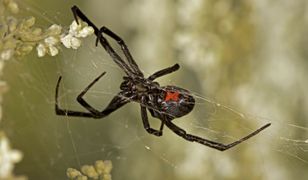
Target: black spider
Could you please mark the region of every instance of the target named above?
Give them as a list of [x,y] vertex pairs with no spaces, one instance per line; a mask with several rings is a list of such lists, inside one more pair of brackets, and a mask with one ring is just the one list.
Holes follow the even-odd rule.
[[[222,151],[229,149],[254,136],[272,124],[269,123],[265,125],[246,136],[230,144],[224,144],[206,139],[186,133],[186,131],[175,125],[172,121],[173,119],[181,117],[191,112],[194,107],[195,101],[193,97],[189,91],[175,86],[161,86],[156,82],[154,80],[160,77],[171,73],[178,70],[180,66],[176,64],[172,66],[156,72],[147,78],[144,77],[130,53],[125,43],[121,38],[106,27],[103,27],[99,29],[87,18],[77,6],[73,6],[72,9],[75,20],[78,22],[78,18],[85,22],[94,29],[94,32],[97,37],[96,46],[99,42],[112,58],[117,65],[125,72],[126,76],[123,77],[124,81],[120,84],[120,92],[115,96],[104,110],[100,111],[94,108],[82,98],[85,94],[105,73],[104,72],[90,83],[78,96],[77,100],[88,112],[73,111],[59,108],[58,103],[58,94],[61,78],[60,76],[57,83],[55,96],[56,100],[55,105],[55,110],[57,115],[84,117],[95,118],[103,118],[131,101],[140,103],[143,125],[147,132],[156,136],[162,136],[163,127],[165,125],[175,133],[185,139],[192,142],[196,142],[216,149]],[[115,40],[120,46],[126,58],[127,62],[126,62],[117,54],[103,35],[105,34]],[[148,121],[147,108],[152,116],[161,120],[160,130],[152,129]]]

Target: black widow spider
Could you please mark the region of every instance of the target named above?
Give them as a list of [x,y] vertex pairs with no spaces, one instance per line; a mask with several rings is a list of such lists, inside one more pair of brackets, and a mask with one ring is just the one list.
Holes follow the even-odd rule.
[[[78,95],[77,100],[88,112],[77,111],[62,109],[58,106],[58,97],[59,85],[62,77],[60,76],[56,87],[55,100],[55,110],[57,115],[84,117],[95,118],[103,118],[110,114],[129,102],[136,102],[140,103],[143,125],[147,132],[156,136],[162,136],[164,124],[175,133],[185,139],[192,142],[197,142],[215,149],[222,151],[229,149],[254,136],[272,124],[270,122],[246,136],[230,144],[224,144],[199,137],[188,133],[173,123],[172,120],[183,116],[191,112],[195,104],[195,100],[189,91],[175,86],[161,86],[156,82],[154,80],[160,77],[171,73],[178,70],[180,66],[177,64],[158,71],[146,78],[140,70],[135,62],[123,40],[117,35],[106,27],[98,29],[83,13],[77,6],[73,6],[72,9],[75,20],[78,22],[78,18],[85,22],[94,29],[94,32],[97,37],[96,44],[100,43],[118,66],[125,72],[126,76],[123,77],[124,81],[120,84],[120,92],[115,96],[104,110],[100,111],[94,108],[83,99],[83,97],[87,92],[105,73],[105,71],[95,79]],[[126,58],[127,62],[126,62],[117,54],[103,35],[103,33],[115,40],[120,46]],[[152,117],[158,118],[161,122],[159,130],[151,128],[147,114],[147,109],[148,109]]]

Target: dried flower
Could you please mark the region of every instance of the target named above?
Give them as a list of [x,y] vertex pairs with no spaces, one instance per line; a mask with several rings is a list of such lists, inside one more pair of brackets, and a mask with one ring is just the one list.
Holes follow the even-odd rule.
[[68,168],[66,173],[68,178],[76,180],[76,179],[85,180],[89,178],[92,179],[111,180],[111,173],[110,175],[112,168],[112,162],[108,160],[105,161],[99,160],[97,161],[96,161],[94,166],[92,165],[85,165],[81,167],[81,172],[77,170],[72,168]]
[[3,0],[4,7],[5,5],[9,10],[11,13],[17,14],[19,12],[19,8],[17,3],[15,1],[11,0]]

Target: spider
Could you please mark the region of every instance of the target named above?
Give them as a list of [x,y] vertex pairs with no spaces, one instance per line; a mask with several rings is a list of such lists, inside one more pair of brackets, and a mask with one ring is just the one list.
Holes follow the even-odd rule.
[[[181,67],[177,64],[158,71],[146,78],[144,76],[130,53],[128,48],[123,40],[117,35],[106,27],[97,28],[84,14],[77,6],[73,6],[72,9],[73,14],[76,21],[78,24],[78,18],[85,22],[94,29],[94,32],[97,37],[96,42],[96,47],[100,41],[100,43],[113,60],[126,74],[123,78],[123,81],[120,86],[120,91],[103,110],[97,110],[82,98],[88,91],[99,79],[105,75],[105,71],[101,74],[90,83],[77,97],[77,101],[87,110],[86,112],[63,109],[59,107],[58,98],[59,85],[62,77],[60,76],[56,85],[55,100],[55,111],[57,115],[81,117],[94,118],[103,118],[130,102],[136,102],[140,104],[142,121],[145,129],[148,133],[157,136],[163,136],[163,129],[165,125],[176,134],[188,141],[199,143],[217,150],[223,151],[233,147],[254,136],[271,125],[271,122],[265,125],[236,141],[229,144],[224,144],[206,139],[195,135],[189,134],[184,130],[173,123],[172,120],[186,115],[193,110],[195,103],[195,99],[189,91],[176,86],[160,86],[158,82],[154,81],[158,78],[176,71]],[[124,54],[127,61],[124,61],[115,51],[104,36],[104,35],[108,36],[117,42]],[[147,110],[149,111],[152,117],[157,118],[162,122],[158,130],[151,127],[148,119]]]

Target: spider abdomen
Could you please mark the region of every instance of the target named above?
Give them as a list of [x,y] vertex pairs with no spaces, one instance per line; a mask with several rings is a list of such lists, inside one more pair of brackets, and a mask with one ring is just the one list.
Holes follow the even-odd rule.
[[185,90],[185,89],[174,86],[165,86],[160,90],[162,90],[157,100],[158,105],[157,109],[153,110],[149,109],[153,117],[161,118],[162,115],[166,115],[172,119],[181,117],[187,114],[193,110],[195,104],[195,100],[189,91]]

